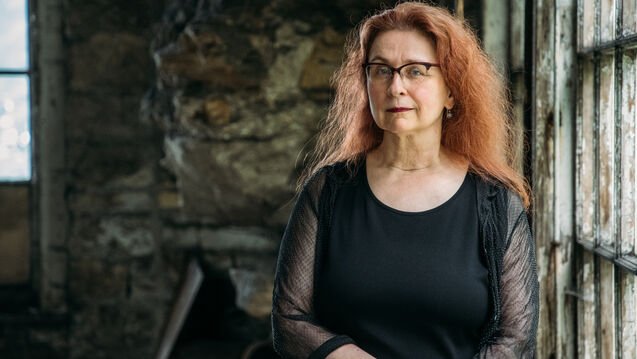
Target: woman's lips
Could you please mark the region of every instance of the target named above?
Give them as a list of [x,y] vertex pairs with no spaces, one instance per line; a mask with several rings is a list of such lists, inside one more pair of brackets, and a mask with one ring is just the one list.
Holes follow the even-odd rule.
[[411,108],[399,107],[395,107],[387,110],[387,112],[397,113],[398,112],[403,112],[411,110]]

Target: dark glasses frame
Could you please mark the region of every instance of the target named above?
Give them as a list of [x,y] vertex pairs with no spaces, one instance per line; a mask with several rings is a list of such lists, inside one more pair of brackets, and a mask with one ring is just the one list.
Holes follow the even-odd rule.
[[399,74],[400,77],[401,70],[405,67],[411,65],[424,65],[426,68],[428,72],[431,67],[440,67],[440,64],[433,63],[427,62],[413,62],[405,64],[397,68],[395,68],[389,65],[384,63],[374,62],[369,62],[362,64],[362,66],[366,74],[367,74],[367,70],[368,66],[373,65],[378,65],[387,66],[392,71],[391,76],[392,77],[393,77],[395,72]]

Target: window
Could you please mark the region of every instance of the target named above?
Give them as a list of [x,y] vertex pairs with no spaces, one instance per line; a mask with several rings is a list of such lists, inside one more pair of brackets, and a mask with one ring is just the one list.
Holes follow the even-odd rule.
[[32,278],[31,259],[32,254],[30,238],[32,233],[30,229],[33,207],[30,202],[32,188],[31,133],[31,110],[30,100],[32,71],[29,50],[28,0],[1,0],[0,5],[0,28],[3,32],[0,36],[0,264],[0,281],[3,291],[0,297],[0,306],[6,309],[11,306],[6,298],[16,298],[9,301],[20,302],[22,297],[13,292],[9,295],[4,292],[10,286],[27,285]]
[[30,122],[30,74],[29,57],[27,0],[5,0],[0,3],[0,22],[3,34],[0,38],[0,181],[28,181],[31,176],[31,145]]
[[635,88],[637,84],[636,61],[637,52],[636,11],[634,1],[580,1],[578,5],[578,55],[579,75],[576,129],[577,133],[576,156],[577,165],[576,184],[576,227],[578,242],[585,247],[632,271],[637,273],[637,249],[635,245],[636,201],[635,192],[636,188],[635,157],[636,150],[635,131],[636,114],[635,103]]

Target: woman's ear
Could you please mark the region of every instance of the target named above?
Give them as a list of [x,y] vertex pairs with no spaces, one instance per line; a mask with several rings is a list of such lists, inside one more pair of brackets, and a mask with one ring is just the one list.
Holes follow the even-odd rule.
[[449,93],[449,94],[447,99],[446,99],[444,107],[449,110],[453,108],[455,104],[455,99],[450,90]]

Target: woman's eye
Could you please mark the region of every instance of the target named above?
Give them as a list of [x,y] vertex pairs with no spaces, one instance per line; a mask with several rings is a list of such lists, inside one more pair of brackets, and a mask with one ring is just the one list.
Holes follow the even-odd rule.
[[426,74],[426,71],[416,66],[408,69],[408,73],[409,75],[414,77],[423,76]]
[[387,75],[391,72],[390,71],[388,68],[384,67],[380,67],[378,70],[378,74],[383,75]]

